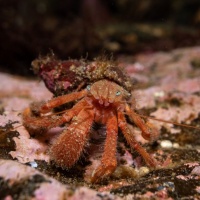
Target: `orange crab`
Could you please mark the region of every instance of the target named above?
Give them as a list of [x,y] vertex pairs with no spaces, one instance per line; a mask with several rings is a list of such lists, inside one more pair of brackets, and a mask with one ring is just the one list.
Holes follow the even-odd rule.
[[[79,100],[73,107],[60,116],[55,118],[51,117],[43,117],[33,121],[33,115],[31,118],[31,111],[29,108],[25,110],[23,114],[24,122],[29,129],[40,127],[51,128],[71,121],[71,123],[58,138],[50,149],[50,156],[52,160],[54,160],[57,165],[63,168],[69,168],[73,166],[79,158],[89,137],[89,132],[93,122],[100,123],[106,125],[106,137],[103,156],[102,157],[100,166],[96,169],[91,178],[91,182],[97,182],[113,173],[117,166],[116,151],[118,132],[118,127],[123,131],[124,136],[131,147],[138,151],[148,165],[152,167],[156,167],[156,163],[138,142],[134,139],[134,133],[129,131],[125,117],[125,114],[141,129],[143,137],[148,140],[154,139],[156,135],[158,135],[157,131],[149,124],[145,124],[143,120],[133,111],[131,109],[127,102],[127,98],[130,98],[130,93],[117,84],[108,80],[104,79],[98,81],[79,92],[75,92],[54,98],[41,106],[39,110],[40,115],[51,111],[54,108],[66,103]],[[34,121],[34,125],[30,123]]]

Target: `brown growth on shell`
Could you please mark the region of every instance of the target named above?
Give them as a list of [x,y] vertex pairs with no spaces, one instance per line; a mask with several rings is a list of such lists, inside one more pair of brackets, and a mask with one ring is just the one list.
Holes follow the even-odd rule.
[[132,84],[130,78],[126,74],[123,69],[118,66],[114,61],[103,58],[97,58],[92,61],[87,61],[83,59],[79,60],[71,60],[73,59],[65,60],[60,60],[56,58],[54,54],[48,55],[44,57],[40,57],[32,62],[33,71],[42,78],[47,88],[56,96],[67,94],[74,91],[79,91],[89,85],[99,80],[105,79],[113,81],[122,86],[129,92],[130,92],[132,88]]

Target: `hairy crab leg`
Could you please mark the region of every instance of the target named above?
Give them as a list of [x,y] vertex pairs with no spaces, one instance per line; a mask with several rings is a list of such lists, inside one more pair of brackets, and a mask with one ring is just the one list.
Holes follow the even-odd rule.
[[38,134],[37,135],[45,132],[49,129],[57,126],[62,124],[63,123],[62,118],[62,116],[51,116],[37,117],[33,115],[32,116],[32,112],[30,108],[26,108],[23,112],[22,114],[23,126],[29,131],[30,135],[34,134]]
[[122,112],[118,112],[118,124],[126,139],[130,146],[138,152],[143,158],[147,164],[151,167],[156,167],[156,160],[155,162],[153,158],[151,158],[151,157],[145,150],[135,139],[133,133],[131,133],[127,125],[127,123],[123,113]]
[[48,116],[37,117],[33,115],[30,108],[26,108],[23,113],[22,116],[23,120],[23,124],[30,133],[35,133],[39,134],[44,132],[51,128],[59,126],[67,122],[68,122],[75,116],[84,108],[88,106],[87,102],[83,99],[76,104],[70,109],[65,111],[63,115],[59,116],[52,115]]
[[57,165],[63,168],[63,169],[72,167],[76,162],[79,158],[83,150],[89,135],[88,133],[94,119],[94,112],[91,108],[89,109],[82,109],[78,115],[77,116],[73,118],[73,121],[69,127],[61,133],[61,134],[57,139],[50,149],[50,156],[52,160],[54,160]]
[[125,110],[127,114],[136,125],[141,129],[143,138],[147,140],[154,141],[158,138],[159,134],[158,130],[150,123],[145,123],[143,119],[132,110],[128,104],[125,105]]
[[118,131],[117,118],[115,114],[111,114],[113,115],[109,117],[106,124],[106,139],[104,148],[104,152],[101,160],[101,164],[98,167],[94,172],[91,178],[91,182],[93,183],[98,182],[105,177],[106,177],[112,174],[116,168],[117,164],[116,155],[117,137]]
[[46,113],[50,111],[54,108],[64,104],[67,103],[72,102],[72,101],[80,99],[87,95],[88,91],[86,89],[84,90],[83,90],[79,92],[75,92],[65,95],[57,97],[54,98],[43,104],[40,108],[39,112],[42,113]]

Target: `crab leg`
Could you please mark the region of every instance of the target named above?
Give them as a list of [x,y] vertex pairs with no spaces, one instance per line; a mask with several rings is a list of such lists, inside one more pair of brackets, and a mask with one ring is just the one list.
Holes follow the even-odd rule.
[[94,119],[94,113],[92,109],[83,109],[77,116],[73,118],[73,121],[69,127],[65,130],[63,132],[57,139],[50,149],[50,156],[52,160],[54,160],[57,165],[63,168],[69,168],[73,166],[76,162],[80,156],[82,152],[88,138],[88,133]]
[[51,116],[39,117],[33,116],[30,108],[27,108],[23,111],[22,116],[23,122],[23,126],[28,130],[31,135],[36,134],[38,134],[37,135],[45,132],[49,129],[60,125],[63,123],[62,118],[62,116]]
[[97,182],[104,178],[104,177],[108,176],[113,173],[116,168],[117,164],[116,155],[117,137],[118,132],[117,117],[112,112],[112,114],[108,119],[106,126],[106,139],[104,148],[104,152],[101,161],[101,163],[95,171],[91,178],[91,181],[92,183]]
[[118,124],[125,137],[127,141],[130,145],[133,148],[141,155],[147,164],[151,167],[155,167],[156,165],[156,163],[139,143],[135,140],[134,136],[130,131],[127,125],[126,120],[123,113],[122,112],[118,112]]
[[86,89],[84,90],[83,90],[79,92],[75,92],[65,95],[57,97],[54,98],[43,104],[40,109],[40,113],[46,113],[50,111],[54,108],[69,102],[73,102],[72,101],[80,99],[86,95],[88,91]]
[[22,115],[23,119],[23,125],[28,129],[30,133],[35,133],[39,134],[44,132],[51,128],[59,126],[65,123],[70,121],[73,117],[74,116],[76,116],[82,109],[87,107],[88,105],[87,103],[84,99],[82,100],[73,106],[74,107],[66,111],[65,112],[64,114],[60,116],[56,116],[54,115],[38,117],[32,116],[32,113],[30,108],[26,108],[23,113]]
[[146,123],[132,110],[131,109],[129,105],[127,104],[126,103],[125,110],[127,114],[140,129],[141,129],[143,138],[147,140],[153,141],[157,139],[159,135],[159,133],[157,129],[151,124],[150,123]]

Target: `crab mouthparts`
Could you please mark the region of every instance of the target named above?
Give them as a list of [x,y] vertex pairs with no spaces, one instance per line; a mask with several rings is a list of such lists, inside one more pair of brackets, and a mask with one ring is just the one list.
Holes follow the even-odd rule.
[[100,105],[104,105],[106,107],[110,105],[110,103],[108,101],[100,99],[99,102]]

